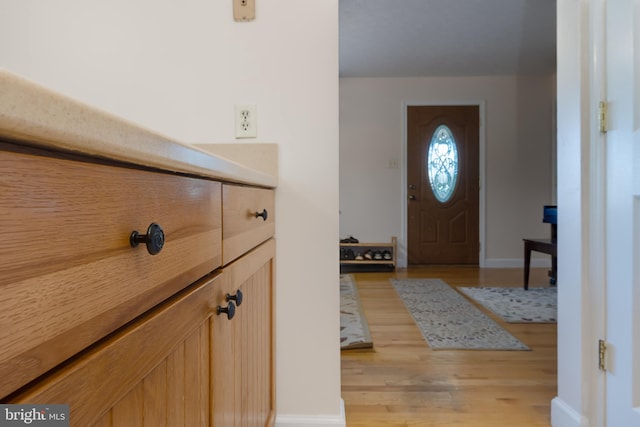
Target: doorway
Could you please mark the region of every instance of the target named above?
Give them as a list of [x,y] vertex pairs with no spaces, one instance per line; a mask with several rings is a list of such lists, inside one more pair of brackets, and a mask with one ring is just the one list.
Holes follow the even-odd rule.
[[437,106],[407,106],[406,190],[407,194],[407,265],[478,265],[480,245],[480,139],[479,131],[480,109],[478,105],[441,105]]

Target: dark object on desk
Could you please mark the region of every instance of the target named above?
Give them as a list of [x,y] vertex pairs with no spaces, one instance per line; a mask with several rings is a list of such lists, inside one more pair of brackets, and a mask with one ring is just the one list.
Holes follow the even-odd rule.
[[555,285],[557,278],[557,206],[553,205],[545,205],[543,211],[543,222],[551,224],[551,239],[523,239],[524,243],[524,289],[528,290],[531,252],[534,251],[552,255],[552,269],[549,273],[551,285]]

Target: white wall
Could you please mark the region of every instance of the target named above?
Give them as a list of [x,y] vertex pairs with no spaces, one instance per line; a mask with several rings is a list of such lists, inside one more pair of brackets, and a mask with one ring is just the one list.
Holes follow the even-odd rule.
[[[479,130],[484,136],[486,152],[485,172],[486,240],[484,244],[487,266],[522,266],[522,237],[545,237],[549,235],[549,225],[542,223],[542,205],[553,203],[552,184],[552,156],[555,91],[555,76],[501,77],[381,78],[340,78],[340,236],[352,235],[363,241],[389,241],[391,236],[404,237],[405,231],[402,226],[403,184],[404,105],[416,104],[485,104],[485,126]],[[389,168],[389,161],[397,161],[401,168]]]
[[188,143],[234,142],[234,104],[257,104],[258,138],[254,141],[279,143],[280,183],[277,193],[277,374],[278,426],[308,423],[338,425],[345,423],[340,414],[339,302],[337,246],[338,236],[338,0],[281,1],[257,1],[257,19],[250,23],[233,23],[231,1],[187,0],[113,0],[105,2],[78,0],[41,1],[33,0],[0,0],[0,67],[169,136]]

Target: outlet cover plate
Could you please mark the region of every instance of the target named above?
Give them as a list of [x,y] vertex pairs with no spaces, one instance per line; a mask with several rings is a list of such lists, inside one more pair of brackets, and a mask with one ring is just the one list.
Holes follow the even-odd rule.
[[233,10],[234,20],[238,22],[246,22],[251,21],[255,19],[255,0],[233,0]]
[[242,138],[257,138],[257,124],[256,105],[235,105],[235,137],[239,139]]

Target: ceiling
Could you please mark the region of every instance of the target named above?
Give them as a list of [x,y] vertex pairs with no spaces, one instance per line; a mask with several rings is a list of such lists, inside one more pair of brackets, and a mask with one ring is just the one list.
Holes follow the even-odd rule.
[[476,76],[554,73],[556,65],[556,0],[339,0],[340,26],[340,77],[467,76]]

